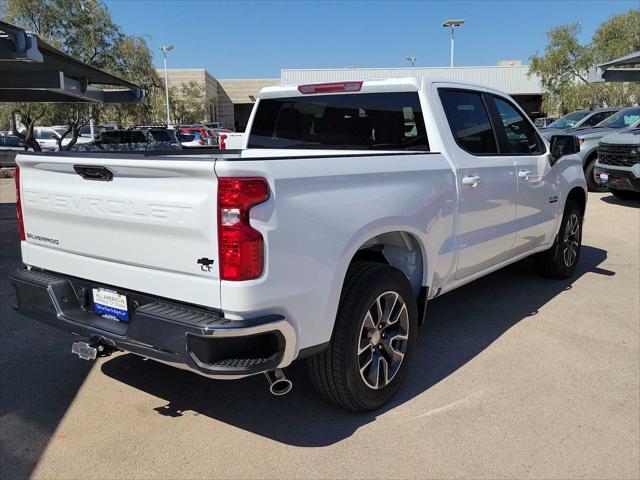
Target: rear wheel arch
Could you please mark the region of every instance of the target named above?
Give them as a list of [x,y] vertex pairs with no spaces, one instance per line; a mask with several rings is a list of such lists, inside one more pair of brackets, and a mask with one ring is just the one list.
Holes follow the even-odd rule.
[[[355,411],[368,411],[378,408],[388,401],[399,388],[406,374],[411,355],[416,341],[418,318],[417,306],[406,277],[400,270],[383,263],[364,261],[354,261],[349,267],[342,292],[334,330],[328,348],[306,359],[312,382],[317,390],[329,401]],[[403,358],[398,365],[399,370],[378,388],[378,381],[371,386],[362,374],[374,357],[390,355],[389,346],[397,353],[401,349]],[[405,347],[393,343],[398,335],[385,336],[386,328],[398,325],[394,322],[387,323],[396,305],[395,301],[388,302],[390,309],[379,303],[376,311],[380,313],[377,318],[367,315],[379,297],[387,295],[399,300],[406,306],[407,326],[398,341],[404,342]],[[364,327],[370,319],[374,324],[366,336]],[[375,380],[380,379],[380,373],[376,370]],[[387,366],[383,371],[388,373],[388,361],[384,361]],[[366,362],[368,353],[372,359]],[[389,317],[382,315],[387,310]]]
[[421,289],[426,284],[428,269],[426,254],[423,244],[415,234],[406,231],[396,230],[375,235],[360,245],[351,258],[349,265],[357,261],[370,261],[387,264],[401,271],[407,278],[417,299]]

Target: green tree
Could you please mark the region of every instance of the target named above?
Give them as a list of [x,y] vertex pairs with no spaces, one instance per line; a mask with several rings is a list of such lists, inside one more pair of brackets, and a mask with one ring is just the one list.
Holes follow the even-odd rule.
[[[8,105],[9,121],[9,128],[13,134],[24,140],[26,145],[30,147],[35,151],[40,151],[41,149],[34,136],[34,128],[38,122],[47,115],[47,109],[45,104],[31,103],[27,103],[21,104],[13,103]],[[19,126],[24,127],[24,132]]]
[[153,65],[153,57],[144,37],[128,35],[122,38],[116,46],[116,56],[118,60],[110,71],[115,74],[141,87],[145,90],[147,96],[145,104],[108,104],[96,105],[97,116],[102,120],[124,125],[147,123],[155,122],[164,117],[164,104],[160,103],[159,98],[164,98],[164,84],[160,79]]
[[614,58],[620,57],[640,50],[640,10],[631,10],[624,14],[613,16],[606,22],[601,25],[596,31],[593,37],[593,44],[594,56],[598,63],[603,63]]
[[640,97],[640,85],[624,83],[590,83],[590,74],[597,65],[610,59],[640,50],[640,10],[632,10],[612,17],[598,27],[589,45],[581,45],[577,38],[581,31],[581,25],[577,23],[552,28],[547,34],[548,42],[543,55],[532,55],[529,74],[539,76],[544,91],[542,109],[547,112],[562,113],[583,108],[594,108],[604,106],[622,106],[639,103]]
[[170,87],[169,92],[169,103],[172,119],[175,123],[180,124],[198,123],[206,120],[208,108],[211,101],[206,95],[205,90],[202,86],[192,80],[191,82],[182,84],[178,87]]
[[[153,97],[161,84],[152,62],[152,55],[144,37],[127,35],[113,22],[106,6],[100,0],[0,0],[0,15],[9,22],[23,27],[35,33],[42,39],[77,59],[144,87],[148,97]],[[116,121],[120,123],[133,123],[146,122],[156,115],[153,109],[154,101],[144,104],[110,105],[102,104],[44,104],[44,114],[36,116],[24,114],[37,108],[20,104],[10,105],[9,110],[14,117],[29,118],[35,122],[48,122],[68,125],[67,134],[73,139],[66,146],[67,150],[76,142],[80,127],[85,126],[91,117],[99,121]],[[31,129],[25,124],[27,128],[25,139],[30,145],[34,143],[29,137]]]
[[7,103],[0,103],[0,131],[8,131],[11,129],[10,120],[10,105]]

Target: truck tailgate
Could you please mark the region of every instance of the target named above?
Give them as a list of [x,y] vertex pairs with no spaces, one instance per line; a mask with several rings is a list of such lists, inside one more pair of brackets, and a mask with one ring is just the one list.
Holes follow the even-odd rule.
[[[167,157],[156,158],[132,155],[125,157],[119,156],[20,155],[17,159],[20,170],[21,194],[26,240],[22,245],[23,259],[27,264],[104,283],[212,307],[220,307],[219,290],[216,199],[217,181],[214,170],[214,163],[211,158]],[[113,174],[112,180],[89,180],[83,167],[102,167]],[[207,268],[196,262],[202,258],[213,260],[213,266]]]

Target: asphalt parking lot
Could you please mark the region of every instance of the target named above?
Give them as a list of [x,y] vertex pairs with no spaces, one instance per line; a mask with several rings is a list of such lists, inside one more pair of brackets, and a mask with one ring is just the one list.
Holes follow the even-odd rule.
[[0,205],[1,332],[0,341],[0,478],[310,478],[507,478],[640,478],[640,204],[620,201],[607,194],[590,194],[581,258],[576,277],[568,281],[550,281],[536,275],[531,261],[522,261],[430,302],[428,323],[420,333],[418,353],[403,389],[388,407],[372,414],[354,415],[322,402],[312,389],[301,364],[288,369],[295,386],[289,396],[272,398],[262,376],[234,382],[214,381],[124,353],[90,363],[71,355],[71,335],[21,318],[13,313],[7,276],[20,262],[13,204]]

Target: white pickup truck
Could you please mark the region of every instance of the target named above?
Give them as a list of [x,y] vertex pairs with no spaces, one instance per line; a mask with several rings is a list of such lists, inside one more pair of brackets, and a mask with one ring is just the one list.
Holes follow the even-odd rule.
[[283,394],[292,387],[282,370],[296,360],[305,358],[314,384],[326,398],[356,412],[380,407],[397,391],[407,371],[428,300],[532,254],[543,274],[561,279],[574,273],[580,252],[582,223],[587,200],[586,185],[575,136],[555,136],[549,149],[529,119],[509,96],[487,88],[459,83],[398,79],[264,88],[254,108],[242,151],[86,154],[82,153],[27,153],[17,156],[18,215],[24,267],[12,275],[18,311],[83,337],[71,350],[87,359],[121,349],[223,380],[265,373],[275,394]]

